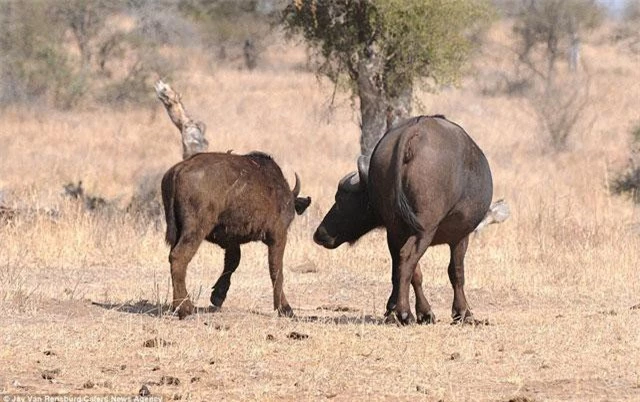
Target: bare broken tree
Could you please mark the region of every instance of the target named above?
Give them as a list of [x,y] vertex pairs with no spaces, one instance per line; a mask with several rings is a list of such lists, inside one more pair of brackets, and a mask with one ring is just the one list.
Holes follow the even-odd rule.
[[181,133],[183,149],[183,159],[187,159],[195,153],[204,152],[208,149],[208,142],[204,136],[206,129],[204,122],[193,120],[186,111],[181,101],[181,95],[173,90],[169,85],[158,79],[155,85],[155,90],[158,97],[165,107],[169,116],[174,124]]

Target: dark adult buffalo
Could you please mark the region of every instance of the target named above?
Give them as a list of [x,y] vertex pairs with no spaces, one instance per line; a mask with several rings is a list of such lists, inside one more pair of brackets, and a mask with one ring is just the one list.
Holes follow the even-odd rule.
[[173,305],[181,319],[192,313],[194,308],[187,294],[185,280],[187,266],[204,239],[225,249],[224,270],[214,286],[210,300],[215,307],[220,307],[225,300],[230,284],[230,277],[239,264],[241,256],[240,245],[252,241],[261,241],[268,246],[268,260],[274,295],[274,307],[280,315],[292,316],[293,312],[283,292],[283,256],[287,239],[287,230],[296,213],[302,214],[311,202],[311,198],[299,198],[300,184],[297,174],[294,189],[290,189],[278,165],[266,154],[256,152],[246,155],[236,155],[228,153],[199,153],[175,165],[166,172],[162,180],[162,195],[167,225],[166,240],[171,248],[169,256],[173,288]]
[[489,208],[492,197],[492,179],[488,163],[482,151],[461,127],[440,115],[410,118],[386,133],[377,144],[370,158],[362,156],[358,158],[358,171],[350,173],[340,181],[333,205],[314,234],[314,241],[331,250],[346,242],[352,243],[374,228],[382,227],[386,229],[388,246],[392,260],[392,291],[387,303],[387,315],[405,324],[414,321],[409,305],[409,283],[413,286],[416,296],[416,315],[419,323],[435,323],[435,316],[422,290],[422,275],[418,262],[429,246],[443,244],[450,245],[451,254],[448,272],[454,293],[452,316],[455,321],[469,321],[473,318],[464,293],[464,259],[470,234],[482,220]]

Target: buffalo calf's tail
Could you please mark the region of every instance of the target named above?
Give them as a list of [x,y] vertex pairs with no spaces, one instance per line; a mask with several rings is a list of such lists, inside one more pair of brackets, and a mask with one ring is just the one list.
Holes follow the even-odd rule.
[[168,245],[172,247],[177,243],[178,237],[178,229],[176,220],[174,204],[175,194],[175,180],[176,172],[171,168],[163,177],[161,185],[163,203],[166,223],[166,233],[165,240]]

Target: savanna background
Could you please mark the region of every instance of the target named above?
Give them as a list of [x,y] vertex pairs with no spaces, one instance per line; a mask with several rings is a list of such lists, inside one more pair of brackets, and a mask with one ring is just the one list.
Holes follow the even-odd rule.
[[[566,61],[567,48],[560,46],[555,81],[570,84],[552,99],[542,97],[518,52],[519,2],[495,2],[496,16],[478,42],[455,86],[418,86],[414,91],[414,114],[443,114],[464,127],[486,153],[494,176],[494,199],[505,198],[512,216],[501,225],[491,225],[472,238],[466,260],[466,294],[477,318],[489,321],[485,326],[450,325],[452,292],[447,276],[448,248],[435,246],[422,258],[425,291],[439,321],[435,325],[399,327],[381,324],[390,288],[390,261],[383,231],[372,232],[356,244],[329,251],[316,246],[310,237],[331,205],[338,180],[356,167],[360,134],[357,98],[316,72],[303,39],[284,34],[268,17],[279,2],[256,1],[252,7],[202,9],[203,2],[127,2],[124,8],[101,9],[105,21],[92,25],[84,12],[103,3],[75,1],[48,12],[47,2],[0,2],[3,33],[0,88],[0,394],[138,394],[142,387],[169,400],[363,400],[640,400],[640,216],[633,196],[639,180],[637,153],[640,136],[640,4],[619,1],[600,8],[601,19],[580,34],[580,56],[575,70]],[[223,250],[204,244],[188,268],[187,287],[201,313],[180,322],[169,310],[171,288],[163,219],[155,197],[161,173],[181,159],[180,136],[153,93],[153,82],[160,77],[180,92],[189,114],[206,123],[209,150],[243,152],[259,150],[272,154],[291,183],[296,171],[302,180],[302,194],[312,196],[312,206],[292,223],[285,258],[285,292],[299,319],[278,318],[274,312],[264,244],[243,245],[243,256],[222,311],[207,313],[210,289],[222,269]],[[548,125],[557,118],[569,134],[558,140]],[[545,59],[544,47],[531,49],[530,63]]]

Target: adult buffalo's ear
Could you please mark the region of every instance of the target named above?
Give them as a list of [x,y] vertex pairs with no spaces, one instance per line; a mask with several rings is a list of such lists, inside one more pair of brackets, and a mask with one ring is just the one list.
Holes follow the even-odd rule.
[[304,212],[311,203],[311,197],[296,197],[294,201],[294,207],[297,214],[300,215]]
[[361,187],[365,188],[368,182],[369,167],[370,161],[370,156],[359,155],[357,163],[358,172],[360,179]]

